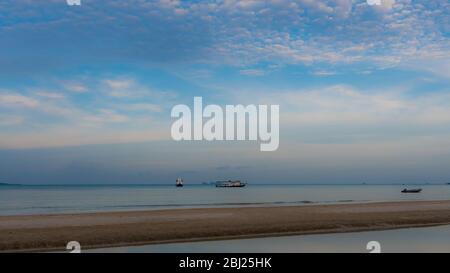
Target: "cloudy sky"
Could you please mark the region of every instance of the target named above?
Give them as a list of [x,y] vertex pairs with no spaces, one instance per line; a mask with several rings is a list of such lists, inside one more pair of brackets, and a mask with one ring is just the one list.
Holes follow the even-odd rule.
[[[363,0],[220,0],[198,1],[154,0],[82,0],[82,6],[68,6],[65,0],[2,0],[0,4],[0,182],[17,183],[172,183],[179,174],[187,181],[198,182],[227,178],[241,178],[253,183],[371,183],[450,182],[450,4],[448,0],[382,0],[382,6],[370,6]],[[260,152],[258,142],[173,142],[170,136],[170,109],[177,104],[192,104],[194,96],[202,96],[206,104],[280,104],[280,148],[275,152]]]

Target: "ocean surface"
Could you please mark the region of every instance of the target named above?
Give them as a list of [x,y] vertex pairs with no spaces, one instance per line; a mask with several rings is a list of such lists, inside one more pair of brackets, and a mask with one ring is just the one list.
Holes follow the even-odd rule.
[[273,237],[249,239],[229,240],[183,243],[137,246],[110,248],[87,250],[82,252],[123,253],[233,253],[347,253],[369,253],[367,246],[368,242],[377,241],[380,247],[380,251],[386,253],[436,253],[441,252],[446,253],[450,253],[450,226],[436,226],[438,227],[414,228],[393,230],[329,234]]
[[[211,185],[187,185],[181,188],[177,188],[172,185],[81,185],[73,186],[65,185],[25,186],[0,186],[0,215],[21,215],[67,213],[163,209],[205,207],[260,206],[283,205],[299,205],[356,202],[415,200],[450,200],[450,185],[416,185],[412,186],[394,185],[254,185],[250,184],[243,188],[217,188]],[[402,194],[401,190],[406,187],[411,188],[423,188],[422,192],[418,194]]]

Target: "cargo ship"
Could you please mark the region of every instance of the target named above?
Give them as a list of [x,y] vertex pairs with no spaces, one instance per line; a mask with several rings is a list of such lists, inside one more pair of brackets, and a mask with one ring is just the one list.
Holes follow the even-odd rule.
[[183,187],[183,179],[179,178],[177,178],[176,181],[176,187]]
[[215,187],[245,187],[246,185],[246,183],[244,182],[239,181],[241,180],[237,180],[231,181],[233,180],[230,180],[226,181],[217,181],[215,185],[217,186]]

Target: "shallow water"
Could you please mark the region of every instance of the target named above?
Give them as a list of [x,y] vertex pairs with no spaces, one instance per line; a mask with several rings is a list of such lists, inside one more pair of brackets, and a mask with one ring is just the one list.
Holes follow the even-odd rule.
[[406,186],[400,185],[250,185],[244,188],[218,188],[208,185],[189,185],[182,188],[177,188],[172,185],[159,186],[155,185],[96,185],[88,186],[84,185],[72,186],[0,186],[0,215],[16,215],[87,212],[163,209],[172,208],[248,206],[281,205],[298,205],[311,203],[325,203],[348,202],[415,200],[444,200],[450,198],[450,185],[433,185],[411,186],[423,188],[423,192],[418,194],[403,194],[399,192]]
[[327,252],[340,253],[366,253],[370,252],[366,248],[368,242],[375,241],[379,242],[381,247],[381,252],[391,253],[400,252],[418,253],[427,252],[450,252],[450,226],[437,226],[439,227],[415,228],[394,230],[329,234],[292,236],[260,238],[250,239],[230,240],[199,242],[138,246],[100,249],[85,251],[88,252],[110,252],[151,253],[232,253],[238,252],[243,253],[321,253]]

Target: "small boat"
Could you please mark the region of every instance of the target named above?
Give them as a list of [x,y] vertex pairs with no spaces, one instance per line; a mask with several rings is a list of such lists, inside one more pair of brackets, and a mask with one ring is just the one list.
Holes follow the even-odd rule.
[[216,187],[245,187],[246,185],[246,183],[239,180],[231,181],[233,180],[230,180],[226,181],[217,181],[216,183]]
[[407,188],[404,189],[400,192],[405,193],[419,193],[423,190],[421,189],[405,189]]
[[176,181],[176,187],[183,187],[183,179],[179,178],[177,178]]

